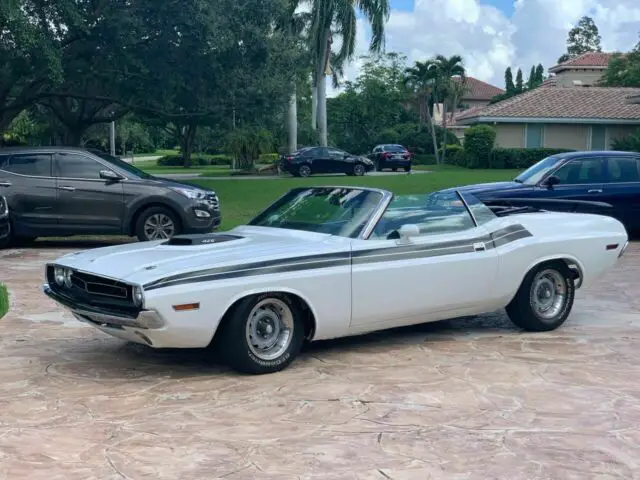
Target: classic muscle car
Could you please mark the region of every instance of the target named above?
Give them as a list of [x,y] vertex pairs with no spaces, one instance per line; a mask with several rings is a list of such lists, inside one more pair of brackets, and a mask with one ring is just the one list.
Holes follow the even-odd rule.
[[9,216],[8,203],[5,197],[0,195],[0,248],[4,247],[9,244],[10,238],[10,225]]
[[94,249],[69,254],[46,266],[45,293],[81,320],[113,336],[159,348],[209,348],[234,369],[254,374],[278,371],[289,365],[300,352],[304,342],[355,335],[389,328],[490,312],[504,307],[514,324],[528,331],[549,331],[563,324],[571,312],[576,288],[588,284],[614,266],[629,242],[625,228],[617,219],[603,215],[549,211],[515,200],[482,203],[471,194],[456,190],[397,197],[389,191],[360,187],[324,186],[292,189],[247,224],[222,233],[176,236],[170,239]]

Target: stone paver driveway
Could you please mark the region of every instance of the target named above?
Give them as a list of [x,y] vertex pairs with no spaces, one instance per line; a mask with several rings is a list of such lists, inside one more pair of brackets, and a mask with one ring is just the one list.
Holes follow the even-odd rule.
[[0,322],[0,478],[37,480],[114,479],[417,479],[640,479],[640,244],[633,244],[615,271],[578,295],[576,309],[565,326],[554,333],[524,334],[512,328],[502,313],[315,345],[285,372],[261,377],[243,376],[209,364],[196,352],[160,352],[127,344],[77,323],[40,293],[44,262],[64,253],[59,246],[0,252],[0,277],[10,286],[12,312]]

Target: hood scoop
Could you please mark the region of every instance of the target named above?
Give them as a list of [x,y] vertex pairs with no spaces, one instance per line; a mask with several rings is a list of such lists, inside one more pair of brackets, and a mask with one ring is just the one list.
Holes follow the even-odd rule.
[[235,235],[211,233],[211,234],[178,235],[173,237],[166,242],[165,242],[160,245],[177,246],[189,246],[206,245],[222,243],[234,240],[239,240],[245,237]]

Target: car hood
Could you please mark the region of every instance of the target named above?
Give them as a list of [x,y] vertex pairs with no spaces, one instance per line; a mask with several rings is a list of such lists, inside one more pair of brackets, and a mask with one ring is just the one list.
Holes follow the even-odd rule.
[[[93,249],[69,254],[60,258],[53,263],[90,273],[142,285],[170,276],[217,267],[226,267],[267,260],[272,260],[343,251],[348,251],[350,247],[349,239],[325,234],[261,227],[242,226],[223,233],[212,234],[210,238],[224,240],[219,242],[190,245],[169,245],[166,240],[134,243]],[[230,235],[238,238],[226,239]]]
[[456,187],[456,190],[474,195],[479,194],[506,191],[512,192],[518,190],[530,190],[532,186],[512,181],[506,181],[504,182],[497,182],[487,183],[468,185],[460,187]]
[[153,178],[142,178],[137,180],[137,182],[152,185],[160,186],[165,187],[169,187],[188,188],[207,191],[211,191],[210,189],[206,189],[199,185],[185,181],[178,181],[158,176],[154,176]]

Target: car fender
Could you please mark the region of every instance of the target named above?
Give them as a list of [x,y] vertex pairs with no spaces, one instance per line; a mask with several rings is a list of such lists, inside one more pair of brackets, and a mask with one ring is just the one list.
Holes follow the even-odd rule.
[[522,276],[518,285],[520,285],[524,279],[527,274],[534,268],[538,265],[548,262],[556,260],[564,260],[576,266],[579,272],[580,278],[583,279],[584,277],[584,265],[578,258],[571,254],[567,253],[557,253],[540,257],[530,263],[527,267]]

